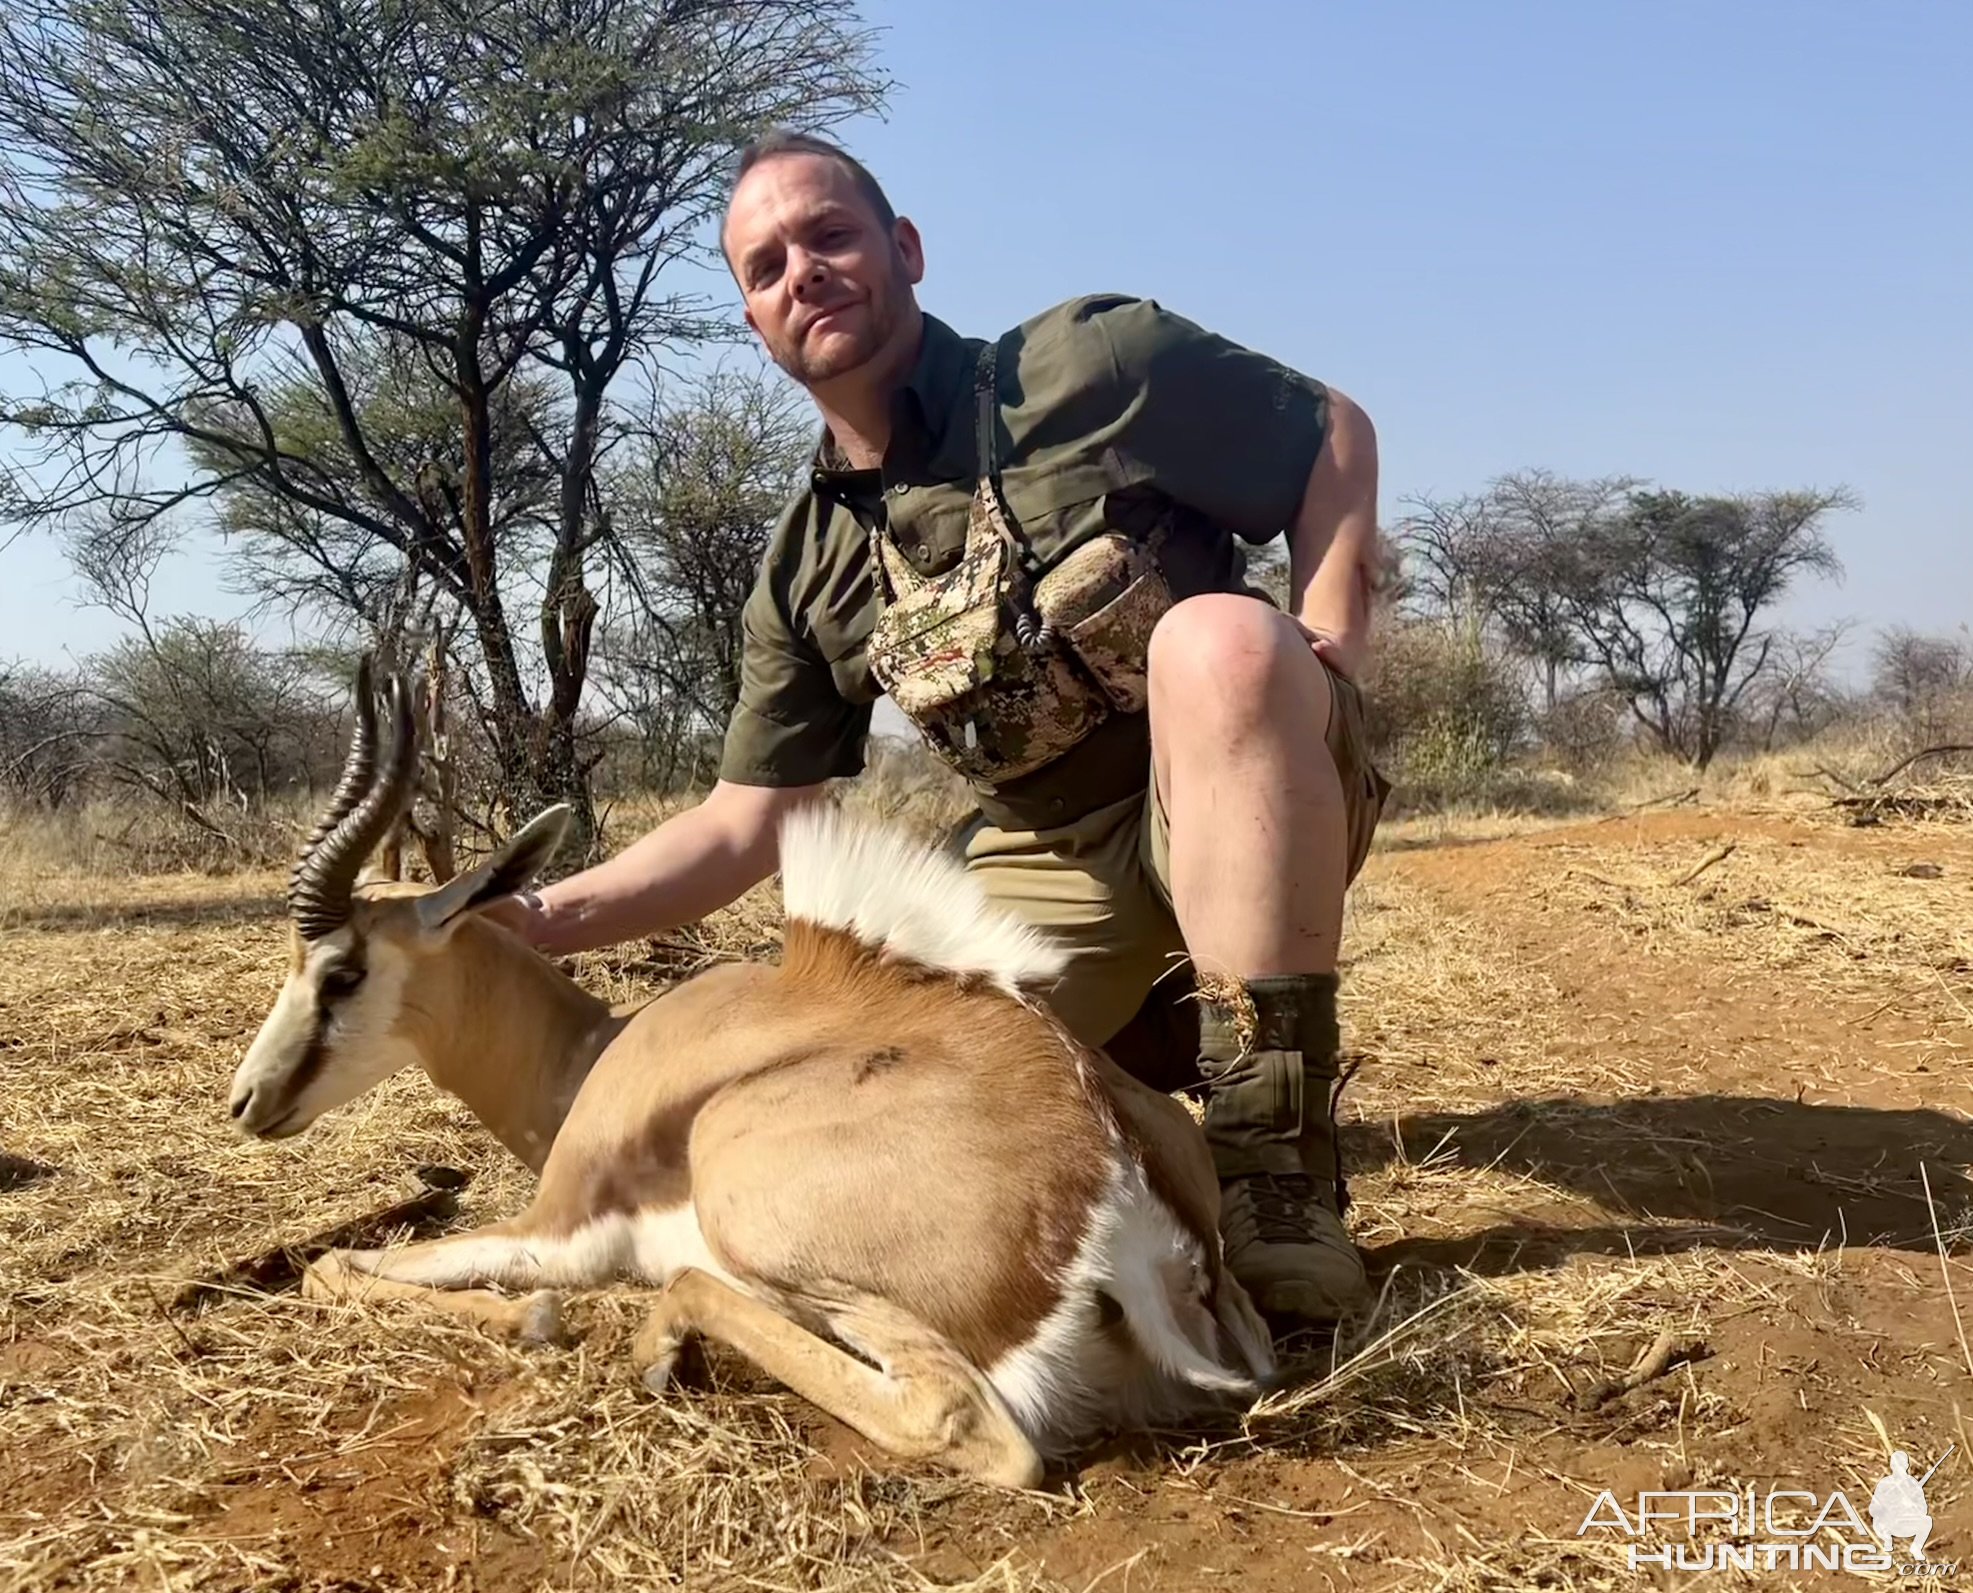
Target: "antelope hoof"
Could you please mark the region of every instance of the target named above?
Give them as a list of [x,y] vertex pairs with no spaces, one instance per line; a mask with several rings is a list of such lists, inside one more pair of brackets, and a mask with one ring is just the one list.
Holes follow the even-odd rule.
[[631,1357],[645,1389],[654,1396],[665,1396],[673,1387],[684,1341],[683,1336],[659,1324],[648,1323],[633,1342]]
[[348,1252],[329,1250],[304,1267],[300,1280],[300,1294],[306,1300],[333,1303],[346,1299],[354,1280],[352,1271],[345,1259]]
[[559,1345],[563,1341],[564,1327],[561,1296],[553,1291],[540,1289],[525,1300],[518,1335],[523,1342],[549,1346]]

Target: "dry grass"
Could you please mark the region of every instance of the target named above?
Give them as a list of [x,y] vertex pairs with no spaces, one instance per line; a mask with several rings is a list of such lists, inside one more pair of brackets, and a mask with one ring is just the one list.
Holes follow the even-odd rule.
[[245,813],[219,807],[203,828],[158,802],[98,798],[57,812],[0,799],[0,878],[17,879],[53,868],[63,872],[101,878],[137,874],[161,875],[188,872],[212,876],[281,866],[312,820],[311,804],[299,798]]
[[1770,833],[1743,833],[1713,841],[1684,837],[1628,847],[1617,857],[1587,842],[1555,848],[1563,869],[1546,888],[1565,909],[1610,917],[1624,936],[1646,954],[1724,958],[1760,968],[1797,991],[1812,986],[1954,1027],[1973,1024],[1966,976],[1973,971],[1973,896],[1958,860],[1966,827],[1935,818],[1901,826],[1889,836],[1845,846],[1846,837],[1815,838],[1801,826],[1776,826]]
[[[291,1144],[241,1144],[224,1119],[224,1084],[282,975],[277,873],[151,877],[43,865],[0,837],[0,1068],[0,1363],[0,1589],[699,1587],[1036,1590],[1357,1585],[1472,1590],[1634,1586],[1617,1548],[1574,1533],[1594,1490],[1686,1476],[1828,1476],[1880,1453],[1857,1413],[1865,1399],[1913,1449],[1936,1455],[1973,1396],[1945,1310],[1940,1268],[1965,1282],[1964,1131],[1929,1161],[1947,1258],[1916,1245],[1873,1252],[1775,1236],[1741,1211],[1682,1205],[1671,1168],[1703,1163],[1723,1202],[1740,1126],[1706,1107],[1641,1156],[1627,1108],[1666,1105],[1627,992],[1587,981],[1586,950],[1641,968],[1709,963],[1770,971],[1777,1003],[1888,997],[1945,1052],[1964,1056],[1973,844],[1944,825],[1852,833],[1825,822],[1809,845],[1743,827],[1734,852],[1686,885],[1675,883],[1713,848],[1703,835],[1610,834],[1502,816],[1392,826],[1352,903],[1347,1044],[1370,1059],[1347,1093],[1357,1234],[1377,1258],[1377,1307],[1338,1335],[1293,1343],[1298,1376],[1230,1427],[1126,1446],[1050,1492],[1014,1500],[924,1471],[899,1472],[733,1359],[714,1355],[692,1388],[657,1401],[628,1372],[635,1297],[578,1299],[570,1348],[526,1351],[401,1307],[323,1308],[288,1293],[242,1297],[193,1317],[165,1309],[181,1280],[403,1197],[420,1163],[471,1169],[459,1222],[489,1221],[524,1204],[529,1180],[458,1106],[413,1077],[395,1079]],[[691,932],[581,960],[585,983],[616,1000],[648,992],[721,958],[773,953],[779,903],[769,886]],[[861,787],[856,799],[932,835],[958,812],[941,783],[892,777]],[[1604,1405],[1592,1398],[1665,1333],[1705,1356]],[[1937,1084],[1910,1101],[1964,1119],[1965,1087]],[[1477,895],[1424,868],[1471,860]],[[1946,863],[1936,880],[1888,867],[1905,853]],[[1933,1507],[1950,1521],[1964,1488],[1946,1472]],[[620,835],[656,816],[632,805],[614,819]],[[1778,1059],[1767,1089],[1785,1103],[1789,1059]],[[1585,1025],[1614,1037],[1585,1061]],[[1831,1174],[1891,1180],[1884,1165]]]

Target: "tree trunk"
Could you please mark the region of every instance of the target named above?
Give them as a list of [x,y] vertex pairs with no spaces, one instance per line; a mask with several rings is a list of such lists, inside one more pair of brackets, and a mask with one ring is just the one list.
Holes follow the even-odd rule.
[[456,875],[457,773],[444,709],[449,680],[446,640],[442,635],[432,641],[427,654],[426,688],[423,705],[426,734],[427,763],[433,777],[433,823],[417,833],[434,884],[443,884]]
[[582,557],[562,542],[551,557],[548,584],[541,611],[543,644],[550,671],[549,698],[539,719],[533,743],[532,774],[546,800],[566,802],[573,810],[574,832],[562,855],[566,866],[579,866],[593,861],[598,840],[596,816],[576,737],[576,725],[599,605],[585,584]]
[[[564,849],[565,867],[594,861],[599,835],[587,776],[576,740],[576,726],[599,606],[586,584],[585,547],[605,386],[591,371],[578,384],[568,457],[563,461],[556,545],[551,553],[540,616],[542,648],[549,675],[549,693],[534,741],[534,769],[542,791],[572,807],[575,823],[571,844]],[[572,364],[581,369],[587,356],[573,342],[569,349]]]
[[498,569],[492,529],[490,397],[479,361],[480,319],[469,314],[461,325],[455,348],[455,369],[459,389],[464,463],[459,520],[470,585],[467,607],[474,626],[493,701],[492,735],[499,782],[497,801],[509,829],[517,828],[551,799],[538,776],[540,764],[533,750],[533,715],[524,690],[498,584]]

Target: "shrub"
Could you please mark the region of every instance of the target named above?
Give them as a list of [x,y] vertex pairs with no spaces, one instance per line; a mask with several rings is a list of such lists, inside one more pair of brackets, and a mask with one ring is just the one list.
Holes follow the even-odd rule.
[[1432,806],[1473,799],[1492,787],[1527,739],[1529,710],[1516,668],[1474,629],[1439,620],[1396,620],[1379,634],[1365,686],[1368,727],[1374,758],[1398,788],[1397,798],[1407,807]]

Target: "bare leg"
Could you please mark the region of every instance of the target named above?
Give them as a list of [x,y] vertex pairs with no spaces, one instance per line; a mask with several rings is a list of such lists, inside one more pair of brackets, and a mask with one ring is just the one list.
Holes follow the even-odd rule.
[[1151,647],[1150,702],[1155,774],[1170,826],[1170,861],[1174,904],[1188,951],[1203,974],[1230,977],[1332,973],[1337,964],[1347,868],[1347,830],[1341,782],[1325,739],[1331,711],[1331,682],[1307,640],[1287,617],[1252,599],[1214,594],[1182,603],[1159,625]]
[[1290,616],[1252,599],[1213,593],[1178,604],[1156,628],[1149,652],[1150,712],[1156,777],[1169,821],[1173,895],[1186,946],[1202,973],[1229,978],[1334,974],[1347,869],[1347,821],[1342,787],[1327,740],[1333,704],[1330,677],[1304,624],[1322,635],[1324,653],[1341,675],[1360,679],[1370,625],[1371,569],[1376,562],[1379,467],[1374,427],[1355,401],[1331,387],[1327,432],[1287,538],[1291,557]]
[[[525,1289],[544,1282],[540,1241],[509,1231],[506,1223],[484,1229],[393,1249],[332,1251],[307,1267],[302,1280],[303,1297],[327,1301],[382,1299],[413,1300],[429,1308],[479,1321],[502,1335],[549,1343],[559,1337],[561,1325],[559,1296],[538,1286],[524,1298],[512,1298],[474,1284],[499,1284]],[[557,1250],[551,1241],[546,1247],[551,1255]]]
[[943,1366],[930,1356],[907,1358],[890,1374],[868,1367],[760,1302],[704,1273],[689,1268],[673,1279],[638,1335],[631,1353],[654,1392],[663,1388],[684,1338],[695,1331],[731,1346],[801,1396],[901,1459],[932,1459],[952,1469],[1000,1486],[1026,1488],[1038,1485],[1044,1471],[1040,1457],[991,1392],[959,1366]]
[[1343,1184],[1331,1082],[1337,1077],[1336,975],[1349,864],[1349,823],[1342,780],[1328,740],[1336,694],[1328,671],[1295,621],[1253,598],[1210,594],[1179,604],[1161,622],[1150,644],[1150,708],[1155,774],[1168,823],[1171,892],[1201,998],[1199,1073],[1208,1083],[1204,1131],[1223,1190],[1220,1221],[1228,1266],[1265,1314],[1307,1321],[1332,1321],[1366,1293],[1365,1268],[1342,1223]]

